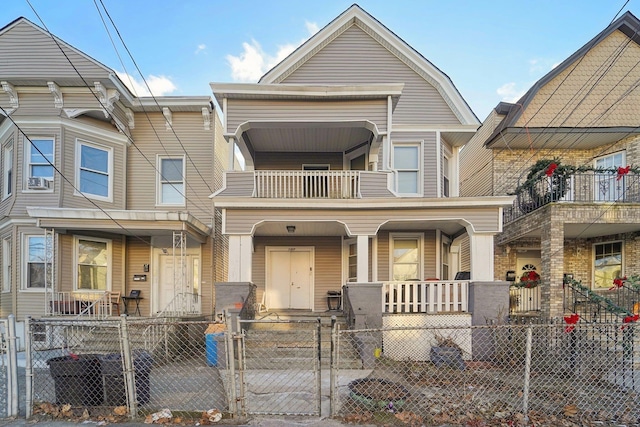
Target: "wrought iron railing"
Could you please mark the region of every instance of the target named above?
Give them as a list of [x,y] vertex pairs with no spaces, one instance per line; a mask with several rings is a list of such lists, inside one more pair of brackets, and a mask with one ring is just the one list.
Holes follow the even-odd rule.
[[630,173],[622,176],[609,172],[601,173],[592,172],[588,173],[577,173],[566,176],[543,177],[529,186],[520,189],[512,207],[504,208],[504,222],[508,223],[553,202],[575,202],[588,203],[607,202],[630,203],[640,203],[640,174]]
[[360,198],[360,172],[351,170],[329,171],[274,170],[260,170],[255,172],[255,197],[262,198],[292,198],[315,199],[319,198],[336,199],[349,199]]
[[575,281],[564,284],[564,306],[565,312],[570,312],[579,315],[580,320],[595,323],[621,322],[632,313],[623,307],[617,305],[615,302],[599,293],[585,287],[578,282]]
[[614,286],[612,290],[609,293],[610,299],[614,301],[616,305],[634,314],[640,314],[640,289],[637,287],[624,282],[622,282],[622,286]]
[[383,312],[390,313],[430,313],[453,312],[468,312],[468,298],[469,280],[447,281],[407,281],[387,282],[383,283]]

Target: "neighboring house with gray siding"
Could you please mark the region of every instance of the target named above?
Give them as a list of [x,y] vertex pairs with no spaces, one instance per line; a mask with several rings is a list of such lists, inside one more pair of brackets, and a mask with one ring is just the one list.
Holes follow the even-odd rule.
[[[222,108],[224,136],[243,156],[244,170],[227,167],[224,187],[212,195],[216,207],[222,210],[224,235],[229,239],[229,283],[255,283],[259,304],[269,309],[327,310],[327,292],[338,291],[348,284],[353,293],[377,283],[382,287],[379,312],[415,312],[467,311],[467,280],[455,280],[460,269],[470,271],[470,281],[493,281],[494,236],[502,230],[502,208],[511,204],[513,197],[459,197],[458,162],[460,149],[473,137],[479,122],[448,76],[361,8],[354,4],[262,77],[258,83],[211,83],[212,91]],[[470,248],[465,258],[460,257],[460,246]]]
[[222,165],[229,157],[222,134],[221,123],[210,96],[192,97],[137,97],[128,90],[115,72],[22,17],[0,29],[0,107],[0,152],[1,172],[0,227],[0,317],[14,314],[20,322],[27,316],[66,314],[112,315],[124,310],[122,300],[111,299],[111,292],[126,296],[133,290],[141,290],[140,312],[147,317],[162,312],[209,315],[213,313],[213,282],[224,280],[226,273],[226,238],[215,239],[214,230],[220,230],[221,213],[215,212],[208,195],[222,187]]
[[[504,232],[496,237],[494,279],[504,279],[509,273],[516,281],[529,270],[536,270],[542,279],[538,288],[512,290],[512,313],[539,313],[546,317],[560,317],[566,312],[573,312],[588,303],[591,312],[603,312],[605,308],[589,296],[594,294],[609,298],[624,310],[614,316],[620,317],[639,310],[637,290],[620,288],[613,283],[614,279],[640,274],[640,170],[640,130],[638,126],[640,70],[637,65],[640,54],[640,21],[628,11],[542,78],[516,103],[500,103],[489,115],[478,132],[461,153],[461,196],[494,196],[516,193],[516,201],[504,213]],[[580,287],[573,286],[569,278],[582,282]],[[592,314],[580,312],[589,322]],[[625,292],[632,297],[622,297]]]

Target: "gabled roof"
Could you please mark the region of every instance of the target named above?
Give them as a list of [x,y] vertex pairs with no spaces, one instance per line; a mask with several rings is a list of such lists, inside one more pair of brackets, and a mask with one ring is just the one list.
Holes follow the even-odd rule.
[[[507,133],[520,132],[521,127],[515,127],[527,107],[543,87],[577,61],[584,57],[590,50],[616,31],[620,31],[640,46],[640,20],[629,11],[613,22],[597,35],[535,83],[517,102],[512,104],[501,102],[496,108],[497,114],[507,114],[484,144],[486,146],[491,146]],[[586,127],[580,128],[571,127],[565,128],[528,128],[526,133],[573,133],[566,141],[575,141],[577,134],[584,133],[600,134],[596,137],[601,143],[605,141],[601,138],[616,140],[621,135],[627,134],[634,129],[627,127],[609,128]]]
[[383,46],[436,88],[439,93],[447,103],[454,113],[463,124],[478,124],[479,121],[467,103],[462,97],[449,77],[399,37],[380,22],[357,5],[354,4],[346,10],[269,71],[259,80],[259,84],[271,84],[280,83],[325,46],[350,27],[356,25],[375,39]]

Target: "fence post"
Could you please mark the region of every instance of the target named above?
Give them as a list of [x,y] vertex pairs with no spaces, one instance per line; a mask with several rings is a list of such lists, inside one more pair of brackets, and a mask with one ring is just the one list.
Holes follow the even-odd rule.
[[7,366],[8,372],[8,386],[9,388],[7,392],[8,401],[7,414],[8,417],[16,417],[18,414],[18,392],[17,369],[17,358],[16,335],[16,329],[15,316],[11,313],[8,317],[8,362]]
[[28,419],[32,417],[33,413],[33,381],[32,358],[31,324],[31,317],[27,316],[25,319],[24,331],[25,341],[25,374],[26,378],[25,385],[25,392],[26,418]]
[[245,373],[245,364],[244,341],[244,333],[242,329],[240,316],[236,316],[237,334],[236,338],[237,342],[238,368],[239,380],[240,394],[237,398],[237,401],[240,402],[239,410],[242,417],[246,416],[246,400]]
[[316,405],[318,413],[321,418],[322,415],[322,409],[321,405],[322,397],[322,377],[321,370],[322,372],[321,357],[321,344],[322,346],[321,337],[321,319],[319,316],[317,319],[317,347],[316,370],[317,374],[316,387],[316,392],[317,396]]
[[232,335],[233,333],[232,322],[226,309],[224,312],[224,316],[226,323],[226,345],[228,350],[227,352],[227,361],[230,389],[228,400],[230,413],[237,417],[237,403],[238,399],[237,392],[235,374],[235,354]]
[[337,358],[337,353],[336,355],[337,347],[337,319],[335,315],[331,315],[331,333],[330,356],[330,392],[329,396],[330,412],[330,416],[332,417],[336,415],[334,412],[335,404],[336,394]]
[[122,313],[120,322],[122,342],[122,346],[123,358],[125,366],[125,382],[127,394],[127,398],[131,420],[137,418],[137,402],[135,384],[135,376],[128,331],[127,315]]
[[524,382],[523,399],[523,405],[524,423],[528,424],[529,420],[528,413],[529,396],[530,380],[531,363],[532,355],[532,326],[530,323],[527,329],[526,343],[525,362]]

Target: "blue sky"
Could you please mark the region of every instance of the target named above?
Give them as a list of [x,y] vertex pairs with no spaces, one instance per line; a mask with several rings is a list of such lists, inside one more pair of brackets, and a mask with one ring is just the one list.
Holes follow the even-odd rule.
[[[137,64],[156,95],[211,95],[209,82],[255,82],[267,69],[350,6],[353,0],[269,0],[224,1],[220,0],[94,0],[30,0],[38,18],[26,0],[5,0],[0,8],[0,27],[22,15],[40,26],[45,26],[55,35],[120,73],[127,72],[140,83],[140,77],[127,53],[119,42],[112,26],[108,26],[122,61],[118,57],[96,7],[104,4]],[[499,101],[514,101],[538,79],[607,26],[618,14],[628,10],[640,17],[640,0],[392,0],[361,0],[358,4],[449,76],[481,121]],[[100,8],[107,23],[108,18]]]

